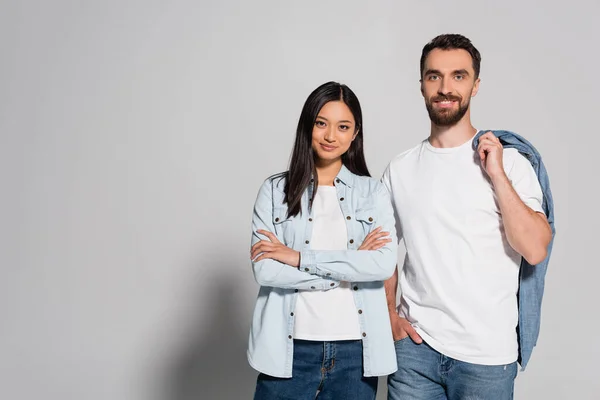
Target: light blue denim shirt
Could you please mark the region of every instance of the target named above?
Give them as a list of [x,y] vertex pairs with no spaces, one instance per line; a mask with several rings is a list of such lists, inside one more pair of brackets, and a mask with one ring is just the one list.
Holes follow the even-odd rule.
[[[390,374],[398,370],[383,282],[393,274],[397,261],[397,243],[394,214],[390,199],[386,189],[380,182],[372,178],[354,175],[344,165],[334,180],[340,207],[345,217],[348,239],[347,250],[333,251],[311,250],[312,223],[313,219],[312,210],[308,206],[314,189],[311,184],[303,195],[301,213],[294,217],[287,218],[287,205],[283,203],[285,176],[279,175],[267,179],[261,187],[255,204],[252,223],[252,245],[261,240],[269,240],[256,233],[260,228],[274,233],[281,242],[287,246],[301,252],[300,267],[296,268],[271,259],[266,259],[252,263],[254,276],[260,287],[252,320],[247,354],[250,365],[258,371],[274,377],[288,378],[292,376],[293,355],[294,311],[299,290],[328,290],[338,287],[341,281],[350,281],[362,336],[364,376],[381,376]],[[390,233],[391,242],[376,251],[357,250],[369,232],[379,226]]]
[[[548,246],[546,259],[536,265],[530,265],[523,257],[520,266],[520,276],[518,298],[519,315],[518,320],[519,360],[523,371],[531,356],[533,349],[536,344],[540,329],[542,300],[544,291],[545,277],[553,245],[555,234],[554,205],[548,175],[540,154],[531,143],[519,135],[512,132],[500,130],[491,131],[499,139],[504,148],[514,148],[529,160],[536,174],[543,193],[543,208],[552,232],[552,239]],[[473,141],[473,150],[477,150],[479,139],[487,130],[483,130],[478,132]]]

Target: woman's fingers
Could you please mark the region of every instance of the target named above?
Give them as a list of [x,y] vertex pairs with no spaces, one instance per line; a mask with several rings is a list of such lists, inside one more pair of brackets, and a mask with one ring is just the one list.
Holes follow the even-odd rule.
[[380,239],[378,240],[369,247],[371,247],[370,250],[377,250],[383,247],[392,241],[393,240],[388,238],[386,239]]
[[[390,233],[386,231],[382,231],[382,227],[378,227],[366,236],[365,239],[359,248],[359,250],[373,250],[372,246],[379,241],[388,236]],[[377,247],[380,248],[381,246]]]
[[271,242],[276,243],[280,243],[276,236],[272,233],[268,231],[264,230],[257,230],[257,233],[261,234],[267,237]]
[[270,242],[265,241],[261,241],[257,243],[252,247],[251,255],[251,259],[254,260],[256,256],[257,256],[261,253],[274,251],[276,249],[276,245]]
[[271,252],[266,252],[262,254],[259,257],[254,260],[254,262],[258,262],[264,259],[271,258],[272,258]]
[[252,252],[257,248],[261,246],[270,245],[274,245],[277,243],[270,242],[267,240],[259,240],[258,242],[254,243],[254,244],[250,249],[251,253]]
[[377,250],[383,247],[392,241],[390,238],[382,238],[375,241],[374,241],[368,245],[362,248],[361,250]]
[[251,247],[251,253],[256,252],[254,251],[265,243],[270,243],[263,240],[260,240]]
[[370,232],[365,238],[365,240],[369,239],[380,232],[382,229],[381,225]]
[[362,250],[371,243],[375,236],[381,231],[382,227],[377,227],[366,236],[358,250]]

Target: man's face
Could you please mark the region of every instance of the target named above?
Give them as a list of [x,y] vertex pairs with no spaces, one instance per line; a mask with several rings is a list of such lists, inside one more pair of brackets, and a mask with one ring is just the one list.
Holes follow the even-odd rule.
[[468,111],[471,97],[476,95],[479,85],[479,78],[475,79],[471,56],[466,50],[460,49],[443,50],[434,48],[428,55],[425,61],[421,83],[421,89],[431,121],[437,126],[451,126],[460,121]]

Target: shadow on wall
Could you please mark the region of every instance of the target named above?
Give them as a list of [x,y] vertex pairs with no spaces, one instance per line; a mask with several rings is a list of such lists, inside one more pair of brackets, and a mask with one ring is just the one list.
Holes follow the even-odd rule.
[[[257,373],[248,364],[246,354],[249,324],[249,317],[241,314],[252,313],[254,297],[251,305],[245,303],[239,293],[240,289],[233,278],[221,276],[214,280],[212,285],[198,294],[198,301],[211,301],[210,305],[204,309],[210,310],[203,317],[199,314],[198,319],[191,324],[190,332],[186,336],[191,339],[177,351],[166,377],[165,391],[161,400],[244,400],[253,398]],[[379,381],[377,400],[383,400],[387,397],[386,380],[384,376]],[[223,266],[222,271],[231,270]]]
[[[193,331],[188,335],[190,342],[181,349],[174,361],[167,377],[167,391],[163,400],[225,400],[252,399],[257,373],[248,365],[246,354],[248,329],[247,318],[240,318],[240,314],[248,308],[244,306],[235,286],[235,280],[221,276],[210,285],[210,293],[202,293],[202,301],[212,301],[207,308],[208,312],[192,326]],[[220,270],[228,271],[226,267]]]

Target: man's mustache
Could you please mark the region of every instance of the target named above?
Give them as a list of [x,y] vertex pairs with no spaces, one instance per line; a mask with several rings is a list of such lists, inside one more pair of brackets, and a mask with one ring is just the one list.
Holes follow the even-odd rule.
[[431,99],[432,102],[441,101],[455,101],[459,102],[461,101],[461,97],[450,95],[446,95],[448,96],[437,96]]

